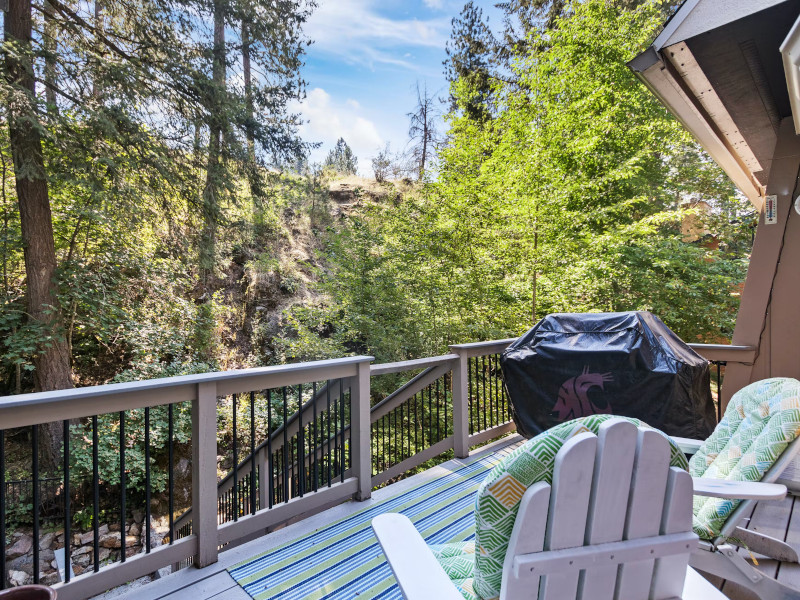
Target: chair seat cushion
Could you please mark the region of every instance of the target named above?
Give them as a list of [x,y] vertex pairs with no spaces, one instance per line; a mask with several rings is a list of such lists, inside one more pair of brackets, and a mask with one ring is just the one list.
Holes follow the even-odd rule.
[[[690,461],[689,470],[693,477],[715,478],[736,481],[760,481],[784,450],[800,433],[800,382],[790,378],[771,378],[748,385],[733,395],[719,424]],[[739,504],[739,500],[694,496],[694,510],[693,529],[701,539],[711,540],[719,536],[722,527],[731,513]]]
[[473,576],[475,564],[474,556],[475,552],[474,541],[470,541],[429,546],[447,574],[459,590],[466,600],[479,600],[473,590]]
[[[556,455],[565,442],[574,436],[587,431],[598,434],[601,423],[613,418],[623,418],[640,427],[648,426],[637,419],[608,415],[593,415],[560,424],[529,440],[513,451],[493,469],[480,486],[476,497],[475,520],[476,530],[472,587],[476,596],[485,600],[499,597],[502,577],[503,564],[520,501],[526,489],[534,483],[542,481],[552,483],[553,468]],[[671,465],[687,469],[686,457],[672,440],[663,434],[669,440],[671,447]],[[452,558],[442,556],[442,566]]]

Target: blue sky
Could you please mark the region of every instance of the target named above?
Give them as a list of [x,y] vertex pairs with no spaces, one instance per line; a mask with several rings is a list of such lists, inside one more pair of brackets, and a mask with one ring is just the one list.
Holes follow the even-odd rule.
[[[407,142],[408,114],[415,106],[415,85],[417,81],[438,97],[447,96],[447,83],[444,78],[442,61],[446,58],[445,45],[451,31],[451,19],[459,14],[466,0],[319,0],[319,6],[304,29],[314,43],[308,50],[304,76],[308,84],[308,98],[297,108],[307,121],[300,130],[305,141],[323,143],[320,148],[312,152],[311,162],[321,162],[340,136],[346,140],[358,158],[360,174],[371,175],[370,159],[388,142],[393,152],[405,149]],[[493,5],[496,0],[476,0],[476,4],[488,14],[493,31],[499,29],[501,14]]]

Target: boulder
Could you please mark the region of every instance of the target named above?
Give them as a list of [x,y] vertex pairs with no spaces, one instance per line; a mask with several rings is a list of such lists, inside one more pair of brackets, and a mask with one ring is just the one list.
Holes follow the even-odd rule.
[[52,531],[41,536],[39,544],[40,549],[44,550],[51,548],[56,538],[56,534]]
[[33,572],[33,559],[31,554],[27,554],[18,557],[12,560],[8,564],[8,569],[11,570],[23,572],[31,576]]
[[99,541],[99,545],[104,548],[121,548],[121,538],[120,533],[116,532],[112,532],[106,534],[101,537]]
[[24,535],[18,537],[16,541],[6,552],[6,557],[9,559],[13,559],[26,554],[31,551],[33,544],[32,536]]
[[23,585],[32,581],[32,577],[21,571],[11,570],[8,574],[9,582],[11,586],[15,587]]

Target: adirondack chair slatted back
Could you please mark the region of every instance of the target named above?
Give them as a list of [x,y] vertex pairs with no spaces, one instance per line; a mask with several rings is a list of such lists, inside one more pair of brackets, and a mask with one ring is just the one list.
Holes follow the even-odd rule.
[[552,486],[541,481],[529,487],[522,498],[505,559],[501,592],[501,600],[561,600],[567,598],[597,599],[654,600],[680,597],[691,551],[697,546],[697,536],[692,533],[692,479],[686,471],[670,466],[670,444],[664,436],[652,429],[640,428],[628,421],[613,419],[602,424],[598,435],[583,432],[567,441],[556,456]]

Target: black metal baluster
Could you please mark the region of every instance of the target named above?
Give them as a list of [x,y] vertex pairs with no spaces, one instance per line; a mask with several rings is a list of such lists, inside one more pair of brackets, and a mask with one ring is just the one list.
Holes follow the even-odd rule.
[[272,449],[272,412],[271,407],[272,391],[270,388],[267,392],[268,425],[267,430],[267,464],[269,476],[268,489],[269,495],[268,508],[272,508],[273,504],[273,498],[275,491],[275,474],[276,467],[273,456]]
[[487,404],[488,398],[486,389],[487,377],[485,362],[485,356],[481,356],[481,379],[482,387],[483,409],[483,424],[484,430],[488,429],[487,420]]
[[319,475],[319,468],[317,454],[317,444],[319,443],[318,434],[318,427],[317,394],[317,390],[316,381],[312,385],[313,419],[313,441],[311,450],[314,468],[313,469],[313,491],[318,491]]
[[397,429],[398,431],[397,422],[397,411],[393,410],[390,414],[393,418],[393,425],[390,419],[390,426],[392,435],[390,445],[390,458],[392,458],[391,464],[394,465],[398,463],[397,456]]
[[144,410],[145,424],[145,472],[146,486],[145,493],[146,497],[145,502],[146,546],[146,553],[150,553],[151,549],[151,490],[150,479],[151,475],[150,460],[150,408],[146,406]]
[[467,402],[469,402],[469,430],[470,434],[475,433],[477,430],[475,426],[475,403],[472,396],[472,384],[475,383],[476,396],[477,398],[477,392],[478,386],[477,381],[472,374],[472,365],[476,360],[473,358],[467,358],[467,378],[469,382],[467,386]]
[[436,420],[436,438],[437,442],[441,440],[440,424],[441,420],[441,402],[440,385],[440,381],[438,378],[436,381],[436,411],[437,415]]
[[237,408],[238,394],[232,394],[232,418],[233,438],[232,442],[233,462],[233,490],[232,494],[233,508],[233,520],[238,522],[239,508],[239,492],[238,488],[239,484],[238,475],[238,461],[237,420]]
[[305,431],[302,418],[303,407],[302,384],[298,384],[298,426],[297,449],[297,464],[299,473],[298,484],[298,492],[300,497],[303,497],[305,489],[305,477],[306,473],[305,464]]
[[328,487],[330,487],[332,483],[331,478],[331,402],[330,389],[331,383],[328,379],[326,383],[327,393],[327,449],[327,479]]
[[93,559],[94,563],[93,567],[95,572],[99,571],[99,460],[98,453],[99,449],[98,428],[98,418],[95,414],[92,418],[92,429],[93,451],[92,461],[93,463]]
[[171,546],[174,542],[174,405],[170,403],[167,407],[168,419],[168,501],[169,523],[169,543]]
[[407,458],[406,447],[406,442],[408,437],[407,432],[407,426],[406,417],[404,409],[405,403],[400,405],[400,409],[401,431],[400,435],[401,457],[401,462]]
[[419,420],[418,411],[418,401],[416,393],[412,398],[414,411],[414,453],[417,453],[419,448],[418,439]]
[[433,426],[434,414],[432,404],[432,387],[430,384],[427,388],[428,394],[428,437],[429,445],[433,445]]
[[[0,430],[0,591],[6,588],[6,559],[5,555],[6,537],[6,495],[5,466],[5,434],[4,430]],[[66,540],[70,539],[67,536]]]
[[[340,404],[340,433],[341,437],[340,452],[341,452],[340,467],[341,472],[340,475],[341,481],[344,482],[345,476],[345,421],[344,398],[344,386],[342,383],[342,398]],[[352,412],[352,405],[351,407],[351,414]]]
[[[121,562],[125,562],[126,558],[126,474],[125,458],[126,446],[125,421],[125,412],[120,410],[119,414],[120,468],[120,530],[121,542],[120,558]],[[69,565],[69,559],[65,555],[65,565]],[[171,540],[173,536],[171,528],[170,532]],[[68,422],[69,421],[65,421],[65,426]]]
[[252,390],[250,393],[250,418],[251,464],[250,483],[249,487],[250,497],[250,510],[251,514],[256,514],[256,484],[257,480],[256,471],[255,434],[255,394]]
[[[70,479],[69,475],[70,467],[69,461],[70,455],[70,429],[69,420],[63,420],[63,437],[64,441],[63,462],[63,482],[64,512],[64,583],[70,583],[71,538],[71,500]],[[0,490],[5,487],[2,481],[3,460],[0,458]],[[4,532],[0,524],[0,544],[4,544]],[[0,432],[0,446],[2,446],[2,432]],[[2,580],[5,576],[4,568],[2,571]],[[0,497],[0,506],[3,506],[3,501]],[[3,450],[0,447],[0,457]],[[2,582],[0,582],[0,589],[2,589]],[[124,527],[122,533],[124,539]],[[124,541],[123,543],[123,553],[124,551]]]
[[283,475],[284,481],[284,495],[283,500],[288,502],[289,496],[289,466],[288,462],[289,454],[287,427],[287,402],[288,404],[287,389],[285,385],[282,389],[283,395],[283,445],[284,471]]
[[33,506],[33,576],[35,585],[39,583],[40,562],[39,531],[40,527],[39,520],[40,501],[39,494],[39,460],[38,425],[32,425],[32,484]]
[[497,387],[495,386],[494,369],[494,354],[488,355],[489,368],[486,374],[489,379],[489,426],[493,427],[498,424],[497,417]]
[[487,428],[489,429],[493,427],[493,413],[492,398],[491,375],[491,361],[490,356],[482,356],[483,370],[484,400],[485,404],[484,409],[487,421]]
[[721,400],[722,402],[721,387],[721,367],[724,361],[716,361],[716,368],[717,390],[717,413],[718,423],[722,418],[722,407]]
[[343,400],[343,389],[340,381],[340,391],[339,398],[334,401],[333,409],[334,425],[333,437],[334,441],[333,462],[333,473],[334,479],[338,474],[337,468],[339,457],[339,440],[338,423],[339,419],[338,417],[339,411],[338,406],[338,402]]
[[449,424],[448,407],[449,403],[448,398],[448,390],[451,390],[450,397],[452,398],[451,382],[451,378],[449,377],[449,373],[445,373],[444,388],[444,419],[445,437],[449,436],[450,429]]

